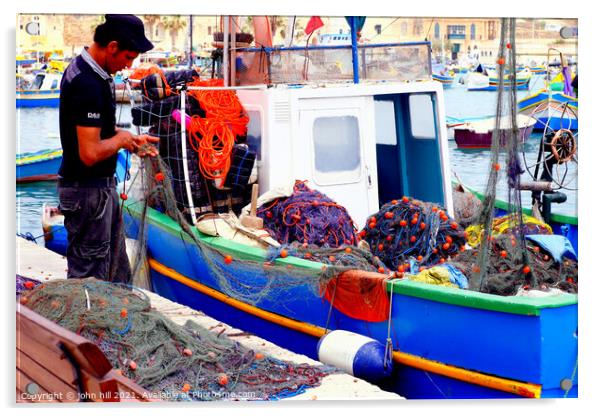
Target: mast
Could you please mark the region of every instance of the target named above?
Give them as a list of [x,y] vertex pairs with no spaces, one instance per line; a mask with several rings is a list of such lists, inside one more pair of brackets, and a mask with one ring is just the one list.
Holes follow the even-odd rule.
[[224,86],[230,86],[229,77],[229,30],[229,16],[222,16],[223,26],[223,54],[222,52],[223,59],[223,63],[222,68],[223,74]]
[[190,70],[193,66],[193,15],[189,15],[189,49],[188,53],[189,63],[189,68]]

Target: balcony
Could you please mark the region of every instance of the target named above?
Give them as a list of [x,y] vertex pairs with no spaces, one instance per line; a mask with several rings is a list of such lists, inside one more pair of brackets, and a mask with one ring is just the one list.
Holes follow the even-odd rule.
[[464,34],[448,34],[447,37],[448,40],[464,40],[466,39],[466,35]]

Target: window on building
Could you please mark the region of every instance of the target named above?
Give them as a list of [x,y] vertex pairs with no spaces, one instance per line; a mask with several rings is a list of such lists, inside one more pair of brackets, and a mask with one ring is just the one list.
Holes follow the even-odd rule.
[[408,35],[407,34],[407,30],[408,30],[407,26],[407,22],[402,22],[401,24],[400,31],[402,36]]
[[474,23],[472,23],[470,29],[470,38],[471,40],[475,40],[476,36],[476,27]]
[[496,22],[494,21],[488,21],[487,24],[488,41],[489,40],[494,40],[496,36]]
[[210,26],[208,26],[208,35],[212,35],[212,27]]
[[447,33],[448,31],[448,35],[465,35],[465,26],[461,25],[449,25],[448,28]]
[[316,183],[323,185],[357,182],[361,176],[361,154],[359,126],[357,116],[339,116],[337,117],[320,117],[315,119],[313,129],[314,171]]
[[377,35],[380,35],[382,32],[382,25],[380,24],[378,24],[374,26],[374,29]]
[[436,23],[434,27],[434,38],[436,39],[440,39],[440,27],[439,23]]

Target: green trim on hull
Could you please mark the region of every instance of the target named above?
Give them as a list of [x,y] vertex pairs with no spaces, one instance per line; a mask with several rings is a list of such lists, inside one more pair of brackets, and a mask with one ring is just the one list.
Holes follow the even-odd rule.
[[[430,300],[437,302],[472,308],[522,315],[540,315],[541,310],[547,308],[557,308],[577,303],[578,295],[566,294],[541,298],[519,297],[506,297],[465,290],[426,284],[408,280],[396,279],[388,282],[387,287],[395,293]],[[261,262],[265,261],[265,250],[248,246],[219,237],[207,236],[195,229],[196,235],[204,242],[219,251],[232,254],[241,259],[250,260]],[[147,212],[148,221],[173,235],[192,243],[193,241],[191,237],[183,233],[178,223],[159,211],[149,208]],[[321,271],[324,264],[293,257],[288,257],[284,259],[277,259],[274,263],[282,265],[289,265],[314,271]],[[134,217],[140,217],[143,207],[142,203],[135,202],[126,206],[128,213]]]
[[408,280],[397,280],[388,282],[388,289],[392,289],[394,293],[431,300],[433,301],[467,307],[521,315],[528,315],[539,316],[542,309],[563,307],[577,303],[578,295],[566,294],[537,298],[511,296],[507,297],[434,285]]

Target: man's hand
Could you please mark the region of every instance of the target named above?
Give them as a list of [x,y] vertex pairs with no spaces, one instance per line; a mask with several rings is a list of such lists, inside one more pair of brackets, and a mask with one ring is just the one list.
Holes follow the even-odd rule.
[[155,146],[152,145],[152,143],[157,143],[160,139],[157,137],[151,136],[147,134],[143,134],[138,136],[134,136],[134,140],[136,144],[137,149],[136,150],[139,157],[144,157],[149,156],[154,157],[158,155],[158,151]]

